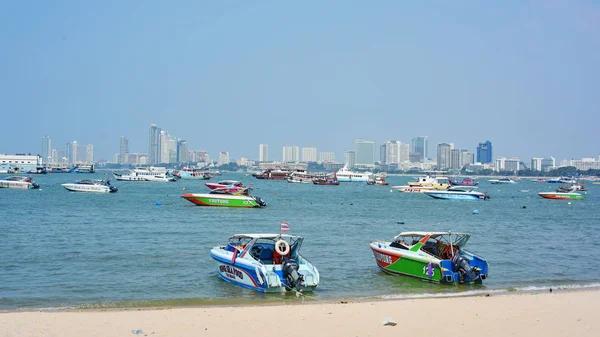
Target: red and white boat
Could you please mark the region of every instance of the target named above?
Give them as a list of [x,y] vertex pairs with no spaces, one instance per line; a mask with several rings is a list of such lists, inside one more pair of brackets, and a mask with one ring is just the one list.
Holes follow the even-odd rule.
[[216,183],[205,183],[205,185],[211,189],[211,190],[223,188],[235,188],[239,189],[244,187],[242,182],[234,180],[223,180]]

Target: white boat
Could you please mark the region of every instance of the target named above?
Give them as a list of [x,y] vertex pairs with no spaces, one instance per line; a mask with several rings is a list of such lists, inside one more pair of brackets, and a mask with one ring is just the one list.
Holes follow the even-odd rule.
[[392,190],[397,190],[400,192],[418,193],[426,191],[439,190],[445,190],[451,186],[448,177],[442,176],[428,176],[418,177],[416,181],[408,182],[408,185],[392,186]]
[[206,171],[199,168],[194,168],[186,167],[173,174],[175,175],[182,179],[195,180],[207,180],[211,178],[212,176]]
[[148,176],[144,176],[144,178],[146,181],[155,182],[172,182],[177,180],[177,178],[171,176],[163,175],[152,175]]
[[438,199],[466,200],[488,200],[490,197],[485,193],[474,191],[478,188],[474,186],[457,186],[459,185],[450,187],[446,190],[440,190],[424,191],[423,193],[431,197]]
[[113,193],[118,191],[117,187],[111,185],[109,180],[93,180],[87,179],[85,180],[80,180],[73,183],[67,183],[61,184],[64,188],[70,191],[77,192],[105,193]]
[[308,171],[304,170],[297,170],[293,172],[292,172],[288,175],[287,180],[290,183],[301,183],[312,184],[313,180],[323,176],[322,174],[320,175],[313,173],[309,173]]
[[345,164],[341,169],[337,171],[336,175],[338,182],[362,182],[364,183],[370,180],[373,173],[371,172],[355,172],[348,169],[347,164]]
[[26,189],[35,189],[41,187],[36,182],[32,180],[32,177],[18,176],[11,176],[0,179],[0,188]]
[[515,181],[507,177],[503,177],[498,179],[494,179],[488,180],[488,181],[493,184],[514,184],[515,182]]
[[159,176],[166,177],[169,175],[166,169],[162,167],[149,167],[147,168],[137,168],[130,170],[127,174],[123,174],[115,172],[113,174],[117,180],[124,181],[149,181],[144,177],[155,177]]
[[78,165],[75,170],[76,173],[95,173],[95,169],[93,164],[89,165]]

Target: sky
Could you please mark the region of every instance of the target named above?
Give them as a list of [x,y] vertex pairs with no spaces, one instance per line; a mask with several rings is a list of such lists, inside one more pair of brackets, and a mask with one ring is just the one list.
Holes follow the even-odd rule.
[[0,112],[1,116],[0,153],[41,153],[41,137],[50,135],[54,147],[62,149],[67,141],[95,145],[95,158],[111,159],[119,150],[119,136],[128,137],[130,152],[147,153],[149,124],[157,124],[172,135],[186,140],[190,149],[208,150],[215,159],[220,151],[229,151],[232,158],[258,159],[258,144],[268,144],[270,160],[281,160],[283,146],[317,147],[318,151],[335,152],[337,161],[342,161],[344,150],[353,149],[354,139],[375,140],[377,149],[386,140],[409,142],[416,136],[429,136],[429,154],[435,154],[437,143],[446,142],[474,152],[479,142],[492,141],[494,156],[518,157],[527,162],[533,157],[553,156],[559,159],[599,156],[600,148],[596,132],[600,132],[600,1],[411,1],[168,1],[44,1],[34,0],[0,2]]

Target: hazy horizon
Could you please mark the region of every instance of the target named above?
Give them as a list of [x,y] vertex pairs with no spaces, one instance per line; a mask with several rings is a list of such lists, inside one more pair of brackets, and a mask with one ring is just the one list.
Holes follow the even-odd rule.
[[598,157],[600,150],[593,137],[599,121],[597,92],[600,54],[600,2],[524,1],[425,4],[384,1],[369,3],[340,1],[291,3],[274,1],[218,2],[179,1],[174,3],[155,1],[133,2],[107,1],[95,3],[70,1],[6,2],[0,15],[1,71],[0,93],[4,130],[0,134],[0,153],[40,153],[42,136],[49,135],[55,148],[63,149],[67,141],[95,145],[95,158],[110,160],[119,150],[119,136],[128,137],[130,152],[148,153],[148,126],[154,123],[178,138],[186,139],[190,150],[208,150],[213,159],[222,151],[230,152],[231,158],[258,158],[258,144],[269,144],[269,159],[280,160],[283,146],[316,147],[319,152],[335,152],[337,161],[343,161],[343,150],[353,149],[355,139],[373,140],[378,148],[387,139],[409,143],[416,136],[428,136],[430,157],[435,157],[437,143],[452,142],[456,147],[474,152],[479,142],[492,141],[494,157],[518,157],[526,163],[533,157],[554,156],[558,161],[569,158]]

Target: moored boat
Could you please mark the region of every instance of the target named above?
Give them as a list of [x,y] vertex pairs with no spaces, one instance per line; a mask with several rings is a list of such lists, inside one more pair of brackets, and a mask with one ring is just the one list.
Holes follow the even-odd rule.
[[236,207],[243,208],[258,208],[265,207],[267,204],[263,199],[257,196],[249,196],[247,189],[238,189],[234,191],[229,191],[222,189],[215,189],[208,193],[193,193],[183,194],[181,197],[197,205],[202,206]]
[[105,193],[113,193],[118,191],[118,188],[110,184],[110,180],[95,180],[87,179],[85,180],[80,180],[73,183],[67,183],[61,184],[64,188],[70,191],[77,192]]
[[452,186],[445,190],[441,190],[423,191],[423,193],[431,197],[438,199],[467,200],[486,200],[490,199],[489,194],[485,193],[474,190],[478,187],[472,186],[460,186]]
[[338,181],[343,182],[365,182],[369,180],[372,176],[372,172],[358,172],[348,169],[348,164],[345,164],[342,168],[337,171],[336,176]]
[[442,176],[431,176],[427,175],[427,176],[420,177],[415,181],[408,182],[408,185],[397,186],[393,186],[391,190],[397,190],[400,192],[419,193],[424,191],[439,190],[445,190],[450,186],[448,177]]
[[466,233],[436,232],[402,232],[391,241],[373,241],[370,246],[377,264],[382,271],[392,274],[409,276],[434,282],[453,284],[458,283],[480,283],[488,277],[488,264],[485,259],[464,249],[464,248],[471,235]]
[[313,180],[323,175],[321,174],[311,173],[305,170],[296,170],[288,174],[286,180],[290,183],[305,183],[309,184],[313,182]]
[[487,180],[492,184],[515,184],[515,181],[507,177],[501,177],[503,178]]
[[219,188],[236,187],[240,188],[244,187],[242,182],[235,180],[222,180],[217,183],[205,183],[205,185],[211,189],[211,190]]
[[8,176],[10,177],[0,178],[0,188],[26,189],[36,189],[40,187],[40,185],[34,181],[33,181],[32,177],[28,176]]
[[313,179],[313,184],[318,185],[339,185],[340,183],[337,179],[335,174],[333,174],[333,176],[328,175],[328,176]]
[[173,176],[167,175],[147,175],[142,177],[147,181],[154,182],[172,182],[177,181],[177,178]]
[[389,183],[385,181],[385,177],[380,175],[373,175],[366,183],[369,185],[389,185]]
[[449,183],[454,186],[477,186],[479,183],[474,179],[467,177],[468,178],[460,179],[449,179]]
[[75,172],[78,173],[95,173],[95,169],[93,164],[88,164],[90,165],[84,164],[80,165],[77,165],[75,169]]
[[136,168],[131,170],[127,173],[123,173],[113,172],[115,178],[120,181],[148,181],[145,177],[155,177],[159,176],[162,177],[166,177],[170,176],[166,169],[162,167],[149,167],[147,168]]
[[194,168],[186,167],[173,173],[173,175],[178,177],[182,179],[191,180],[207,180],[213,177],[206,171],[199,168]]
[[548,199],[569,200],[583,200],[584,198],[585,197],[581,194],[576,192],[542,192],[538,193],[538,195],[543,198]]
[[274,169],[269,169],[262,171],[263,172],[253,174],[254,177],[258,179],[273,180],[285,180],[288,176],[290,172],[290,171],[286,170]]
[[236,234],[231,237],[228,244],[217,246],[211,249],[210,255],[216,262],[218,275],[224,280],[242,287],[262,292],[272,292],[293,291],[300,292],[313,290],[319,285],[320,277],[318,270],[305,258],[299,252],[304,239],[302,237],[284,234]]

